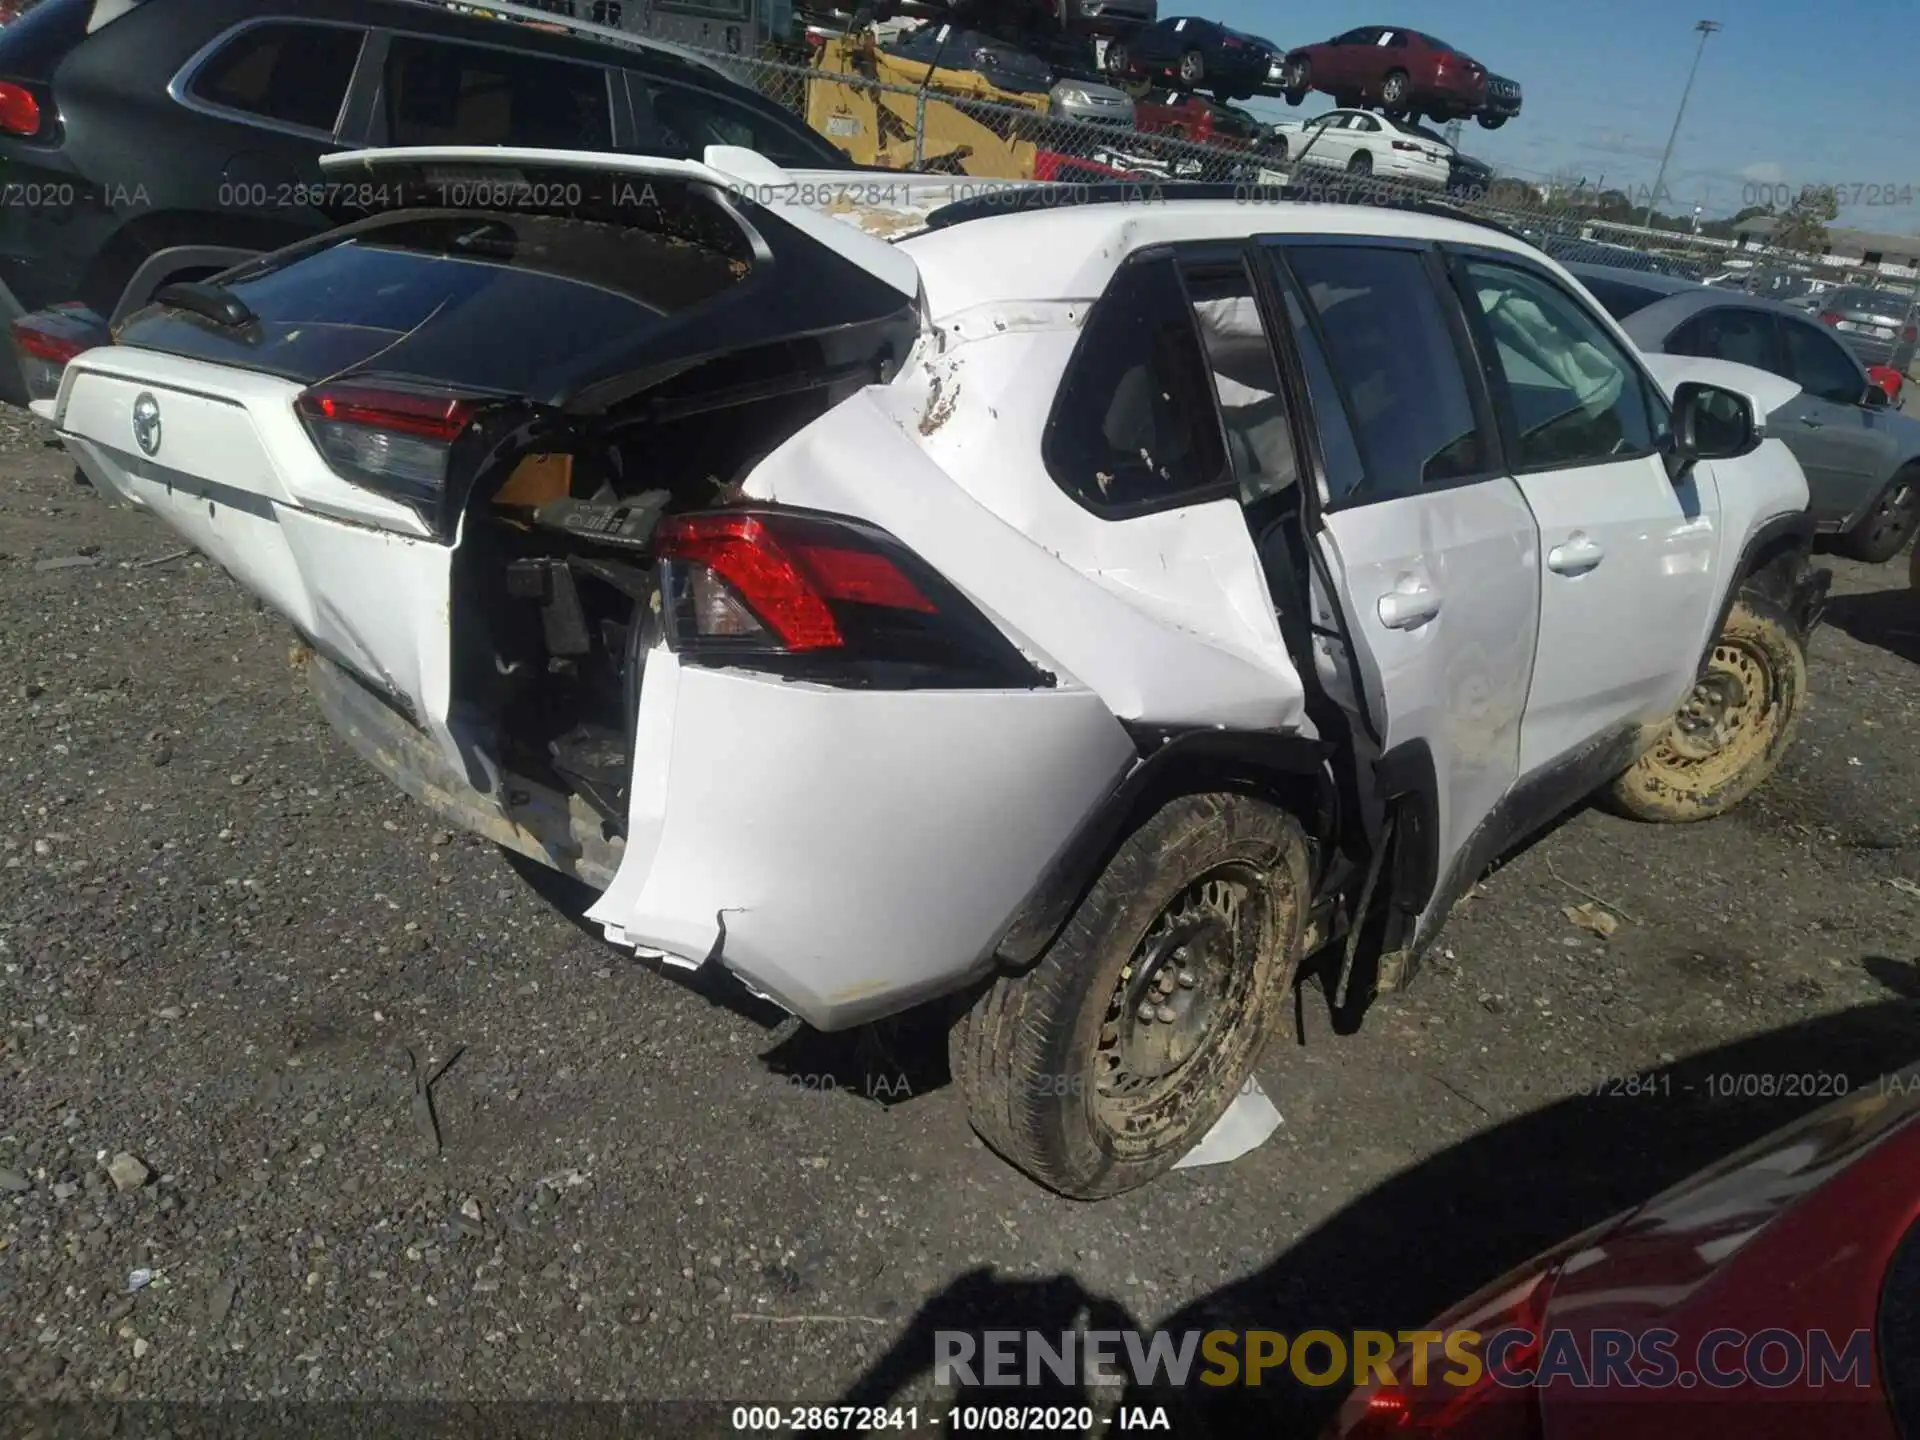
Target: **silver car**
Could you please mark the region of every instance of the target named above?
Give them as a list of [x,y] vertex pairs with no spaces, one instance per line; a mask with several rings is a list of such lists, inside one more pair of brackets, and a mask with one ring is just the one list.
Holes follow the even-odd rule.
[[1782,376],[1801,386],[1801,393],[1765,419],[1769,430],[1793,450],[1808,478],[1813,518],[1841,552],[1874,564],[1896,556],[1920,525],[1920,421],[1892,410],[1886,392],[1869,380],[1857,356],[1836,338],[1836,331],[1792,306],[1673,277],[1618,267],[1573,264],[1568,267],[1644,352],[1695,356],[1750,365]]

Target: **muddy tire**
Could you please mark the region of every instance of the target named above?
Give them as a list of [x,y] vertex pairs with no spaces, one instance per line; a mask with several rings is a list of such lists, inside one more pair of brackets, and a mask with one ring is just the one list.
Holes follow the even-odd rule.
[[975,1129],[990,1147],[1043,1185],[1072,1198],[1099,1199],[1134,1189],[1166,1171],[1215,1124],[1245,1083],[1266,1037],[1279,1019],[1296,969],[1310,887],[1308,839],[1296,819],[1272,804],[1236,795],[1204,793],[1171,800],[1126,839],[1036,966],[994,982],[950,1034],[950,1061]]
[[1807,678],[1804,646],[1787,617],[1768,599],[1747,591],[1736,600],[1717,641],[1706,673],[1655,746],[1601,792],[1610,808],[1633,818],[1656,823],[1681,823],[1718,817],[1740,803],[1771,775],[1791,741],[1805,697]]

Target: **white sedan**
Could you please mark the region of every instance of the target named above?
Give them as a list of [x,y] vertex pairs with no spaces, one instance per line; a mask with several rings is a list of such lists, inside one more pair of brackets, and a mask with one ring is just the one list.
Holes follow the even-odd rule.
[[1264,150],[1271,159],[1296,161],[1383,179],[1444,187],[1450,180],[1452,152],[1409,123],[1399,122],[1374,112],[1356,109],[1336,109],[1306,121],[1292,120],[1276,123]]

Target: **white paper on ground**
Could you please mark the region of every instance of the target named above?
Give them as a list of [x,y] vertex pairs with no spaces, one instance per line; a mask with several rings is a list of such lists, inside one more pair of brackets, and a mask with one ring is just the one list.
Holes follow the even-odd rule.
[[1281,1123],[1281,1115],[1254,1077],[1249,1082],[1222,1116],[1197,1145],[1171,1168],[1178,1169],[1231,1162],[1240,1158],[1266,1141]]

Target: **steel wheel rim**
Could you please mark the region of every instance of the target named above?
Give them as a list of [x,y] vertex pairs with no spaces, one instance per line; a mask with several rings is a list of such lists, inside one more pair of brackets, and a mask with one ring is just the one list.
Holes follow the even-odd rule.
[[1769,658],[1755,645],[1742,639],[1722,639],[1715,647],[1707,672],[1697,683],[1651,754],[1655,764],[1672,776],[1685,778],[1690,787],[1709,792],[1728,783],[1764,752],[1772,737],[1772,720],[1779,703],[1778,685]]
[[1183,1085],[1219,1058],[1258,999],[1272,901],[1262,877],[1249,866],[1235,862],[1210,869],[1163,906],[1137,942],[1108,997],[1094,1054],[1093,1109],[1106,1128],[1123,1135],[1136,1134],[1161,1120]]

